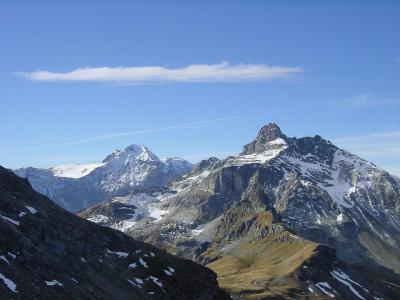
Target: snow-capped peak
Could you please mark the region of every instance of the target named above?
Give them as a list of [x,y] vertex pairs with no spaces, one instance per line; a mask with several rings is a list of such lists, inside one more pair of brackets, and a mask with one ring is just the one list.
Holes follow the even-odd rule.
[[139,160],[140,161],[160,161],[160,159],[145,146],[144,145],[140,145],[132,144],[124,149],[123,151],[121,150],[117,150],[113,151],[113,153],[107,156],[103,161],[103,162],[107,163],[114,160],[122,160],[126,162],[131,162]]
[[[15,170],[18,175],[22,177],[28,178],[31,183],[36,190],[50,197],[65,208],[72,211],[77,210],[104,199],[111,196],[125,194],[133,190],[149,188],[158,188],[181,176],[186,174],[191,171],[193,165],[182,159],[172,158],[162,161],[144,145],[131,145],[122,150],[115,150],[110,154],[100,163],[77,165],[64,165],[46,169],[28,168],[23,168]],[[68,178],[74,178],[74,181]]]

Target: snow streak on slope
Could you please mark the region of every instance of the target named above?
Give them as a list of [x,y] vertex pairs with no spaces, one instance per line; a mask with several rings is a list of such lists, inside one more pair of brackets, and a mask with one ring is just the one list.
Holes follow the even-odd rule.
[[283,150],[287,149],[287,144],[281,137],[276,139],[268,142],[267,145],[273,147],[260,153],[256,153],[244,155],[240,155],[226,160],[226,164],[229,166],[240,166],[248,164],[264,164],[268,162],[279,155]]
[[362,159],[343,150],[340,149],[335,152],[333,161],[331,165],[325,162],[322,162],[312,155],[300,157],[296,157],[285,155],[281,156],[279,161],[287,171],[296,170],[309,182],[314,182],[322,189],[326,191],[334,202],[341,206],[349,208],[353,207],[355,203],[352,199],[351,195],[356,193],[361,190],[369,189],[371,186],[371,180],[383,171],[374,165]]

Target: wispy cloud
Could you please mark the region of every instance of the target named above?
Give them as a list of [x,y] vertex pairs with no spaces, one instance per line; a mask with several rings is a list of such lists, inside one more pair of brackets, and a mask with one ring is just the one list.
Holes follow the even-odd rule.
[[394,166],[400,166],[400,130],[397,131],[381,132],[349,137],[336,138],[332,139],[336,145],[364,158],[372,161],[398,175],[400,175],[400,170],[393,167]]
[[392,97],[379,97],[369,94],[359,94],[361,95],[356,95],[351,97],[341,98],[342,102],[344,103],[348,106],[357,107],[363,107],[380,106],[392,104],[400,103],[400,98]]
[[372,138],[400,138],[400,130],[397,131],[380,132],[363,135],[354,136],[350,137],[346,137],[336,138],[335,141],[341,141],[339,142],[346,141],[354,141],[365,140],[369,140]]
[[[66,142],[54,144],[49,144],[41,146],[26,147],[22,148],[17,148],[6,150],[0,151],[0,153],[6,153],[18,151],[25,151],[58,148],[75,145],[89,143],[98,141],[103,140],[113,139],[123,137],[154,133],[173,130],[186,129],[196,127],[206,126],[224,122],[247,119],[252,118],[257,115],[241,115],[239,116],[233,116],[213,119],[194,122],[176,124],[168,126],[163,127],[153,128],[138,130],[134,130],[95,135],[83,138],[74,139],[74,140]],[[71,137],[64,137],[67,139]]]
[[362,156],[367,157],[378,157],[389,158],[388,156],[393,155],[397,156],[397,159],[400,155],[400,131],[391,131],[389,132],[383,132],[357,136],[340,138],[333,139],[335,143],[345,148]]
[[253,81],[259,81],[291,78],[295,75],[303,72],[303,68],[297,67],[271,66],[264,64],[243,64],[233,65],[228,62],[224,61],[218,64],[195,64],[186,66],[179,68],[170,68],[159,66],[109,67],[91,67],[81,68],[68,72],[55,72],[44,70],[37,70],[33,72],[20,72],[16,74],[30,80],[37,81],[46,81],[51,82],[55,81],[90,82],[122,82],[136,84],[173,82],[190,83],[213,82],[230,82]]
[[26,144],[31,143],[29,144],[45,142],[60,141],[87,137],[89,136],[79,135],[75,135],[77,136],[59,137],[46,138],[30,139],[20,140],[16,140],[1,142],[0,145],[3,146],[11,145],[16,144]]

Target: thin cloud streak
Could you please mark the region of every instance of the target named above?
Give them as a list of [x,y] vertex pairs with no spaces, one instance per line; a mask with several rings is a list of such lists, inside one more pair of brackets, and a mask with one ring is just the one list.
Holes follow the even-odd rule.
[[371,159],[383,162],[391,160],[391,161],[396,160],[400,155],[400,131],[390,131],[386,132],[380,132],[357,136],[332,139],[334,143],[343,148],[366,159]]
[[216,64],[194,64],[178,68],[169,68],[160,66],[122,67],[92,67],[79,68],[69,72],[55,72],[44,70],[38,70],[31,72],[20,72],[15,74],[24,78],[35,81],[60,82],[115,82],[136,84],[173,82],[178,83],[197,83],[220,82],[235,82],[260,81],[282,79],[290,79],[295,75],[303,72],[303,68],[297,67],[271,66],[264,64],[243,64],[233,65],[226,61]]
[[[400,131],[390,131],[388,132],[380,132],[357,136],[332,139],[335,144],[363,158],[374,161],[376,163],[381,166],[386,166],[396,164],[400,165],[399,161],[400,153]],[[398,176],[400,174],[400,170],[396,170],[396,168],[391,168],[391,172],[395,171]]]
[[372,107],[396,104],[400,103],[400,98],[396,98],[392,97],[391,98],[383,97],[379,97],[369,94],[359,94],[361,95],[357,95],[350,97],[340,99],[341,103],[351,107]]
[[398,131],[380,132],[363,135],[354,136],[350,137],[346,137],[334,138],[333,140],[336,142],[342,142],[361,141],[367,141],[376,138],[400,138],[400,130]]
[[205,126],[228,121],[238,120],[250,118],[256,115],[243,115],[241,116],[236,116],[220,118],[208,120],[186,123],[177,124],[169,126],[149,129],[127,131],[125,132],[120,132],[98,135],[63,143],[51,145],[40,146],[30,147],[0,151],[0,153],[6,153],[18,151],[40,150],[43,149],[59,148],[69,146],[87,143],[103,140],[112,139],[122,137],[139,135],[143,134],[154,133],[172,130],[186,129],[201,126]]
[[71,139],[81,138],[90,137],[87,135],[75,135],[77,136],[60,137],[46,138],[36,139],[22,140],[18,140],[2,142],[1,141],[0,145],[7,145],[18,144],[37,143],[44,142],[59,141]]

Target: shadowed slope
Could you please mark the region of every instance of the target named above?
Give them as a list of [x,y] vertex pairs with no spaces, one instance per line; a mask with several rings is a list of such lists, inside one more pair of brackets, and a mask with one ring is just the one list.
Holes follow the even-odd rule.
[[188,260],[180,259],[154,247],[134,240],[123,233],[86,221],[60,208],[45,197],[33,191],[27,180],[18,177],[10,171],[0,167],[0,299],[227,299],[228,297],[219,289],[213,272]]

